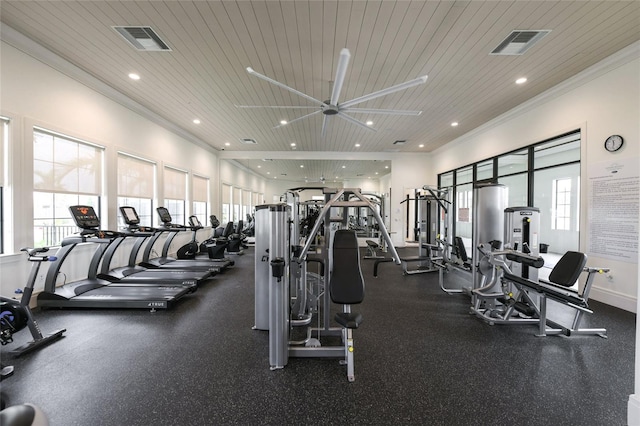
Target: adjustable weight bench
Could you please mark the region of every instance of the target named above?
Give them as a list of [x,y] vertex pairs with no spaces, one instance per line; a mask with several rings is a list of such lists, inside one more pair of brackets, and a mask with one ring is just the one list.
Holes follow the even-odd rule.
[[379,244],[374,241],[370,240],[366,240],[367,248],[367,253],[364,257],[364,259],[380,259],[384,257],[385,256],[380,256],[377,254],[377,250],[380,246]]
[[351,311],[351,305],[362,303],[364,296],[364,282],[361,271],[359,250],[356,232],[351,230],[337,230],[334,235],[333,246],[333,267],[331,273],[329,285],[331,299],[334,303],[342,304],[342,311],[335,315],[334,319],[342,328],[342,340],[344,344],[345,359],[340,362],[347,365],[347,377],[350,382],[355,381],[354,370],[354,343],[352,333],[354,329],[358,328],[362,321],[362,315]]

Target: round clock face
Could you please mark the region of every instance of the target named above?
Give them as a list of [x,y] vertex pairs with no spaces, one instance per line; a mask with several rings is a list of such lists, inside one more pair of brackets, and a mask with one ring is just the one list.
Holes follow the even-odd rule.
[[621,136],[617,135],[613,135],[609,137],[608,137],[605,142],[605,149],[610,152],[613,152],[618,150],[622,147],[623,143],[623,139]]

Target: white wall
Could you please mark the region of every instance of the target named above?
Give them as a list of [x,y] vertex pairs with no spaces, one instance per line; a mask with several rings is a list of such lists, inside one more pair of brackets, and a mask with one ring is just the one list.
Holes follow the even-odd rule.
[[[582,230],[580,242],[581,250],[586,251],[588,210],[586,186],[588,165],[608,159],[637,159],[640,153],[638,117],[640,117],[640,44],[636,43],[586,71],[500,117],[467,134],[434,152],[430,180],[435,181],[437,174],[559,135],[573,129],[582,129],[581,190],[581,211],[580,226]],[[637,311],[638,265],[590,256],[589,265],[610,267],[612,279],[608,280],[603,276],[597,277],[591,294],[592,298],[632,311]],[[607,153],[603,147],[604,140],[611,134],[621,134],[627,142],[622,150],[614,154]]]
[[[387,210],[389,215],[390,227],[389,231],[391,239],[394,245],[398,247],[405,247],[406,209],[405,204],[400,204],[405,198],[405,192],[410,189],[412,194],[414,188],[422,188],[423,185],[437,186],[437,174],[433,172],[432,164],[433,160],[428,155],[404,154],[398,154],[392,158],[392,165],[391,184],[387,186],[391,188],[391,194]],[[410,228],[413,228],[413,224],[410,224]]]
[[[157,162],[159,172],[165,164],[176,167],[210,178],[210,196],[212,208],[219,204],[219,161],[215,152],[206,150],[106,97],[2,41],[0,53],[0,108],[0,114],[11,119],[9,149],[10,176],[6,204],[14,206],[5,219],[5,227],[7,231],[5,251],[8,255],[0,256],[0,294],[13,294],[15,288],[24,286],[28,275],[29,265],[24,254],[9,254],[33,243],[33,200],[31,196],[33,183],[32,136],[34,125],[75,137],[105,147],[105,195],[103,199],[102,226],[106,229],[117,229],[116,217],[117,179],[117,151],[124,151]],[[83,273],[79,270],[87,266],[81,264],[66,273],[68,280]],[[248,185],[260,187],[264,183],[246,178],[243,187]],[[162,203],[162,185],[158,185],[158,203]],[[245,177],[240,173],[224,170],[228,175]],[[40,277],[37,288],[41,288],[43,282]]]
[[[230,162],[222,159],[219,163],[219,172],[220,185],[223,184],[231,185],[237,188],[248,191],[260,193],[265,197],[265,201],[268,202],[265,193],[267,185],[264,179],[251,172],[246,169],[237,166]],[[212,212],[218,216],[219,218],[222,217],[222,207],[220,203],[212,206]]]

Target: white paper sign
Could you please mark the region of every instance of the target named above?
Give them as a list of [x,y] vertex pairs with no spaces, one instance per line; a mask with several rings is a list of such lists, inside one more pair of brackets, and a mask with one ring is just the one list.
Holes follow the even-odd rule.
[[603,258],[632,263],[638,263],[640,187],[639,162],[638,158],[625,159],[598,163],[589,166],[588,173],[588,254]]

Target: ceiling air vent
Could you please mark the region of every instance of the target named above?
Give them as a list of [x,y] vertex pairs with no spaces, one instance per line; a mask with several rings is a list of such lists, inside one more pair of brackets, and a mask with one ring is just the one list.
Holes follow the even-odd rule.
[[113,28],[133,46],[138,50],[143,51],[171,51],[171,49],[157,34],[151,27],[138,27],[114,26]]
[[244,144],[252,145],[256,145],[257,144],[256,140],[249,138],[241,138],[240,141]]
[[552,31],[550,30],[515,30],[510,33],[489,55],[522,55],[535,44]]
[[395,145],[400,146],[406,144],[407,141],[405,140],[397,140],[392,144]]

